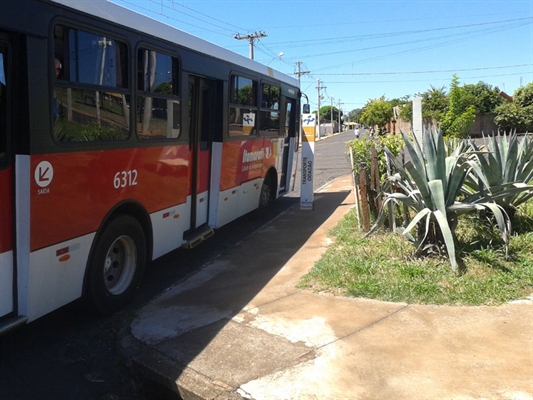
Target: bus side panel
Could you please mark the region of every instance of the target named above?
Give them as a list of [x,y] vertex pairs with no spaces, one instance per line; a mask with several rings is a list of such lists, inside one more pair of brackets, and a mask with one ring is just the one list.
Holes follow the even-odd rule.
[[296,156],[297,158],[299,153],[295,152],[296,140],[293,136],[289,140],[289,144],[288,149],[283,150],[288,152],[287,157],[287,178],[286,183],[285,192],[289,192],[292,181],[294,178],[293,173],[293,169]]
[[211,159],[211,151],[200,151],[198,161],[200,166],[198,174],[196,208],[197,215],[196,218],[196,227],[208,222],[209,200],[208,196]]
[[28,290],[28,306],[27,317],[30,322],[82,296],[84,274],[88,256],[95,234],[92,233],[30,253],[30,260]]
[[13,209],[12,174],[12,168],[8,168],[0,171],[0,264],[0,317],[5,315],[13,311],[13,295],[14,275],[13,252],[13,227],[12,223]]
[[220,191],[221,187],[220,183],[221,179],[223,144],[219,142],[214,142],[212,146],[211,175],[209,194],[209,218],[208,225],[212,228],[219,226],[217,222],[218,218],[219,202],[221,198]]
[[185,230],[189,227],[189,223],[191,219],[191,197],[188,195],[186,203],[181,204],[150,214],[153,230],[154,241],[153,256],[152,258],[155,259],[177,248],[184,244],[183,235]]
[[276,159],[274,153],[274,143],[271,143],[269,139],[258,138],[241,141],[224,142],[223,147],[221,181],[221,190],[224,191],[239,186],[244,182],[264,177],[266,171],[265,166],[271,165],[275,164]]
[[133,200],[140,204],[150,215],[154,232],[153,257],[156,258],[183,245],[183,232],[190,228],[190,197],[188,149],[187,145],[130,149],[93,151],[32,156],[26,173],[29,178],[31,228],[27,280],[27,318],[31,321],[82,296],[84,276],[89,254],[97,231],[106,215],[116,206],[125,201]]
[[268,168],[276,164],[279,152],[278,141],[267,138],[258,138],[240,141],[228,142],[223,143],[220,185],[220,195],[218,200],[217,221],[217,228],[257,208],[259,203],[259,198],[263,181]]
[[30,256],[30,160],[30,156],[26,155],[16,155],[15,160],[15,198],[16,204],[15,217],[16,245],[17,283],[17,297],[18,315],[27,316],[28,306],[28,287]]
[[[182,204],[186,204],[189,194],[188,178],[189,174],[188,155],[188,146],[167,146],[159,147],[67,153],[32,156],[31,165],[32,180],[31,185],[31,252],[39,249],[96,231],[109,211],[122,201],[134,200],[141,204],[149,214]],[[187,223],[185,219],[172,218],[175,224]],[[180,243],[182,238],[176,238],[176,246]]]
[[271,139],[271,142],[273,150],[276,170],[277,172],[277,192],[272,195],[276,198],[279,196],[281,179],[282,179],[283,169],[283,163],[284,153],[283,155],[284,150],[289,148],[284,146],[284,138],[280,137],[280,138]]

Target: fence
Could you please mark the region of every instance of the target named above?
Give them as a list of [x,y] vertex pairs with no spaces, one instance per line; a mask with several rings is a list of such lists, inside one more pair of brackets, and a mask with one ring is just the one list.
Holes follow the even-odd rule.
[[[369,232],[371,225],[371,217],[377,219],[382,206],[382,193],[381,176],[379,168],[378,154],[375,145],[372,145],[370,153],[370,169],[364,168],[357,170],[354,164],[354,156],[352,147],[350,147],[350,157],[352,168],[352,174],[354,189],[356,215],[359,229],[363,229],[364,232]],[[396,219],[393,206],[390,202],[387,213],[388,221],[388,227],[394,231],[396,228]],[[387,168],[387,176],[391,175],[390,163],[385,153]],[[405,214],[403,218],[408,219],[407,210],[403,210]],[[387,225],[383,225],[385,230]]]

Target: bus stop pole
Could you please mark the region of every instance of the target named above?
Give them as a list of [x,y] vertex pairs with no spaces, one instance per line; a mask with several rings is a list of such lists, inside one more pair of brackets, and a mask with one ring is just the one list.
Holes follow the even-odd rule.
[[302,142],[301,186],[300,197],[300,210],[313,210],[314,202],[314,151],[315,139],[316,117],[312,114],[302,114],[302,121],[303,133]]

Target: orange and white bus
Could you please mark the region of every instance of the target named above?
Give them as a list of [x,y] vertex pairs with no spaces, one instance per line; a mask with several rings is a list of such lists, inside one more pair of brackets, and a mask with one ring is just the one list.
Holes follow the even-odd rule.
[[124,306],[133,296],[148,262],[185,245],[194,245],[211,235],[214,229],[268,203],[288,191],[297,144],[300,109],[300,92],[297,80],[258,63],[105,0],[78,1],[60,0],[2,0],[0,22],[0,332],[36,319],[82,296],[98,310],[108,314]]

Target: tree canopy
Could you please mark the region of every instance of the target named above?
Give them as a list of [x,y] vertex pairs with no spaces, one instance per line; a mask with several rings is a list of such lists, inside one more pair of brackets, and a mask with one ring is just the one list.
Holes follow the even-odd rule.
[[372,99],[364,106],[362,114],[360,120],[363,124],[370,126],[378,126],[380,129],[386,125],[390,121],[393,116],[393,107],[390,101],[387,101],[383,95],[380,99]]
[[519,132],[533,132],[533,82],[525,86],[517,89],[514,93],[512,102],[505,102],[497,107],[495,121],[499,129],[508,132],[515,130]]
[[[332,117],[332,116],[331,112],[332,108],[331,106],[324,106],[320,108],[320,120],[322,121],[326,121],[324,120],[330,121]],[[338,122],[339,118],[339,109],[335,107],[333,107],[333,120]],[[343,116],[342,110],[340,113],[341,117]]]
[[[488,114],[496,114],[495,122],[500,129],[505,131],[516,130],[523,132],[533,131],[533,82],[516,90],[513,96],[513,102],[507,102],[501,97],[499,88],[481,81],[476,84],[468,84],[460,85],[458,75],[453,75],[449,92],[446,92],[445,86],[438,88],[431,86],[426,92],[415,95],[422,98],[422,116],[425,124],[438,124],[445,136],[464,137],[470,134],[477,115]],[[348,114],[351,120],[369,125],[375,125],[381,128],[387,124],[393,116],[393,106],[400,106],[399,117],[406,121],[412,121],[412,103],[409,95],[399,99],[387,100],[383,96],[378,99],[370,99],[362,109],[355,109]],[[329,119],[329,115],[324,118]]]

